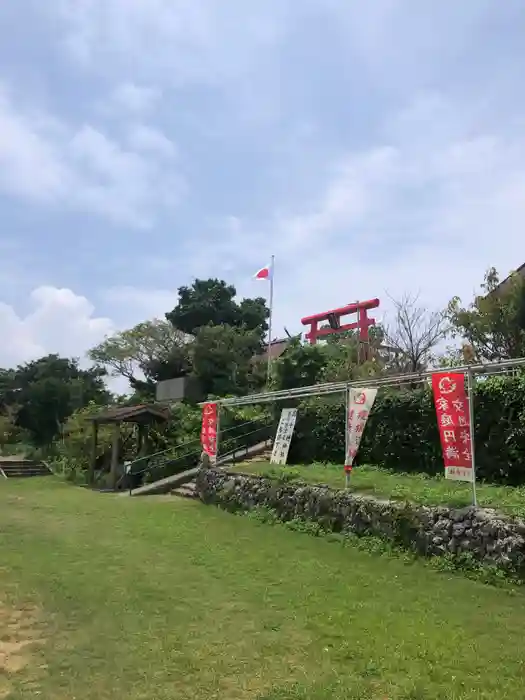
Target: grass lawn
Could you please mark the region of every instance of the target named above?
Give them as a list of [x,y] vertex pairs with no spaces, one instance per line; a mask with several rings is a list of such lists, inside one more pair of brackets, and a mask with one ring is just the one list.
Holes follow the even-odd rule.
[[41,698],[45,700],[164,700],[207,699],[236,700],[396,700],[523,699],[525,663],[522,648],[525,623],[525,594],[520,590],[494,589],[468,579],[436,573],[418,561],[409,565],[397,557],[377,556],[337,543],[270,526],[174,497],[129,498],[111,494],[97,494],[48,479],[0,481],[0,694],[12,700]]
[[[463,506],[472,504],[472,488],[470,484],[448,480],[441,476],[431,477],[420,474],[408,474],[398,473],[372,466],[363,465],[354,468],[351,478],[351,489],[356,492],[363,493],[379,497],[410,501],[428,505],[440,505]],[[307,466],[298,466],[284,467],[264,462],[252,461],[236,465],[235,470],[251,474],[266,475],[280,479],[285,474],[289,479],[315,484],[324,484],[334,488],[344,488],[345,482],[344,470],[341,465],[331,465],[315,464]],[[510,515],[525,518],[525,488],[508,487],[483,484],[477,484],[478,506],[495,508]]]

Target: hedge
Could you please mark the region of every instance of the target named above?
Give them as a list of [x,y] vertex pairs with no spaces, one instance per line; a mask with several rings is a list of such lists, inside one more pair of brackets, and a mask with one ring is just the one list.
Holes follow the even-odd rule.
[[[443,465],[435,412],[430,388],[409,391],[380,390],[377,397],[363,436],[356,464],[370,463],[405,472],[422,472],[432,475],[442,473]],[[477,380],[474,401],[476,465],[478,478],[490,482],[511,485],[525,484],[525,375],[512,377],[500,376]],[[344,401],[316,397],[299,404],[296,432],[292,442],[289,461],[293,463],[329,462],[344,463]]]

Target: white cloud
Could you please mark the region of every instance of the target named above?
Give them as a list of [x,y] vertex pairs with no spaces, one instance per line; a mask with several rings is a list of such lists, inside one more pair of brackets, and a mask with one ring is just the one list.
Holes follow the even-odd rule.
[[0,190],[35,203],[43,203],[96,214],[116,223],[134,226],[150,226],[160,211],[176,207],[184,193],[184,184],[180,175],[165,158],[159,159],[159,151],[164,157],[170,150],[175,153],[175,146],[159,132],[145,126],[135,132],[135,146],[125,146],[90,124],[74,126],[42,114],[18,108],[5,89],[0,84]]
[[351,57],[361,61],[363,73],[371,84],[380,84],[390,91],[410,94],[426,85],[441,81],[443,75],[450,84],[454,81],[454,74],[462,65],[473,46],[473,37],[483,36],[484,30],[489,30],[484,48],[485,52],[492,50],[490,31],[495,20],[503,26],[507,22],[515,23],[513,16],[517,12],[521,13],[520,0],[511,0],[499,6],[497,13],[491,0],[460,3],[450,0],[444,0],[438,3],[429,3],[406,0],[377,0],[367,3],[342,3],[337,0],[324,0],[325,6],[335,17],[340,30],[345,38],[345,58]]
[[[63,162],[54,142],[54,128],[37,114],[29,115],[18,113],[5,90],[0,83],[0,188],[5,192],[30,198],[39,201],[53,200],[61,194],[64,182],[67,177],[67,168]],[[43,131],[47,132],[48,136],[43,135]]]
[[[198,193],[188,208],[183,232],[168,233],[145,251],[126,250],[132,270],[137,260],[143,275],[152,257],[157,280],[153,289],[116,288],[106,293],[104,301],[125,326],[164,313],[174,305],[175,295],[168,287],[210,274],[237,281],[241,294],[263,294],[265,285],[250,283],[251,274],[276,253],[275,328],[297,328],[302,315],[361,298],[394,294],[419,290],[429,307],[441,306],[456,292],[469,298],[487,266],[495,264],[503,273],[520,264],[525,213],[525,141],[520,120],[519,85],[506,60],[497,41],[488,19],[494,18],[504,28],[520,0],[510,0],[496,12],[488,0],[470,3],[443,2],[431,10],[423,3],[380,0],[370,3],[341,3],[336,0],[264,0],[253,2],[210,0],[61,0],[46,11],[60,9],[68,50],[89,74],[88,89],[97,75],[116,86],[106,102],[114,132],[95,123],[74,124],[22,106],[5,91],[0,91],[0,191],[30,202],[95,213],[111,221],[134,226],[151,226],[183,196],[175,142],[147,119],[162,100],[184,96],[187,113],[171,123],[164,113],[163,128],[180,128]],[[252,130],[248,146],[237,133],[247,113],[275,113],[283,116],[275,133]],[[341,105],[330,105],[330,119],[321,82],[341,81]],[[513,88],[513,114],[506,115],[494,96],[505,81]],[[35,336],[18,318],[22,346],[44,348],[41,329]],[[327,37],[334,40],[314,73],[311,55]],[[230,198],[229,184],[240,202],[230,218],[217,200]],[[224,134],[209,110],[210,99],[226,114]],[[475,72],[480,57],[496,66],[496,81],[487,79],[486,65]],[[367,86],[346,94],[343,73]],[[4,304],[5,323],[16,324],[17,314]],[[206,148],[218,147],[207,154],[195,145],[202,135]],[[355,125],[346,107],[354,97]],[[230,152],[232,168],[221,168]],[[215,228],[200,223],[219,218]]]
[[379,147],[362,154],[353,154],[343,159],[332,168],[331,177],[318,201],[313,203],[312,209],[309,213],[280,217],[277,224],[280,251],[292,254],[299,249],[304,249],[313,244],[318,244],[323,237],[355,223],[363,221],[366,216],[372,215],[377,205],[374,195],[378,190],[387,187],[395,178],[398,167],[398,152],[393,147]]
[[171,158],[177,156],[177,150],[174,143],[163,134],[160,130],[141,124],[135,124],[129,128],[127,140],[134,151],[155,154],[162,157]]
[[102,340],[106,334],[112,333],[115,329],[114,323],[108,318],[95,315],[95,308],[85,297],[77,295],[71,289],[61,289],[49,286],[44,286],[34,289],[30,296],[30,311],[25,315],[19,315],[12,306],[0,302],[0,335],[6,342],[0,343],[0,367],[8,367],[35,359],[49,353],[57,353],[63,356],[85,358],[86,350]]
[[[33,290],[29,296],[29,311],[23,315],[9,304],[0,302],[0,337],[9,342],[0,343],[0,367],[4,368],[16,366],[51,353],[56,353],[63,357],[79,358],[81,365],[88,366],[92,364],[87,355],[87,351],[99,343],[106,337],[146,319],[160,318],[176,304],[177,294],[168,290],[148,289],[125,287],[108,289],[104,296],[104,307],[112,311],[112,317],[98,315],[93,304],[84,296],[76,294],[72,289],[42,286]],[[129,389],[128,381],[118,378],[108,378],[107,383],[111,390],[117,393],[128,393]]]
[[[276,333],[280,334],[283,326],[299,328],[301,316],[333,308],[358,299],[379,297],[383,300],[377,318],[390,308],[387,293],[399,298],[405,291],[421,292],[421,302],[432,308],[443,307],[456,293],[470,303],[487,267],[494,265],[504,275],[524,262],[522,245],[525,223],[525,139],[521,131],[508,129],[496,133],[481,129],[465,110],[439,95],[417,97],[411,105],[386,123],[382,137],[366,152],[348,153],[336,162],[301,210],[278,213],[272,220],[261,222],[241,221],[210,253],[216,260],[226,249],[237,270],[247,270],[237,278],[240,292],[251,296],[261,291],[248,281],[250,271],[265,262],[270,253],[276,253],[275,305]],[[242,245],[251,231],[252,246]],[[437,114],[440,128],[433,128]]]
[[[267,68],[289,34],[294,34],[305,17],[307,23],[315,20],[321,34],[308,37],[312,47],[321,39],[341,40],[341,62],[358,61],[364,79],[407,94],[439,79],[443,64],[454,69],[469,48],[471,37],[491,29],[494,23],[494,3],[489,0],[461,3],[445,0],[437,4],[411,2],[407,0],[375,0],[369,3],[345,2],[338,0],[229,0],[75,0],[61,0],[49,5],[49,11],[58,16],[65,33],[65,44],[70,55],[84,66],[106,74],[128,76],[130,62],[134,67],[134,76],[169,85],[185,84],[193,81],[215,84],[248,75],[263,64]],[[497,11],[498,22],[514,22],[521,13],[521,0],[507,0]],[[259,88],[264,76],[258,73]]]
[[176,291],[167,289],[141,288],[126,286],[110,288],[103,293],[104,302],[111,307],[121,320],[125,327],[129,327],[145,319],[164,318],[166,312],[171,311],[176,304],[178,296]]
[[[164,84],[180,84],[195,80],[213,83],[247,74],[252,66],[282,35],[286,25],[285,18],[291,5],[298,11],[298,5],[285,0],[267,0],[263,3],[248,3],[238,0],[228,3],[218,0],[205,0],[199,3],[192,0],[60,0],[59,15],[64,24],[66,33],[65,44],[71,55],[82,64],[98,71],[121,75],[129,70],[130,60],[134,66],[134,74],[149,80],[160,81]],[[58,6],[49,9],[55,14]]]
[[140,115],[151,112],[157,105],[161,97],[161,92],[158,87],[146,86],[140,86],[132,82],[125,82],[120,84],[114,89],[105,106],[109,111],[113,109],[119,113],[126,112],[131,114]]

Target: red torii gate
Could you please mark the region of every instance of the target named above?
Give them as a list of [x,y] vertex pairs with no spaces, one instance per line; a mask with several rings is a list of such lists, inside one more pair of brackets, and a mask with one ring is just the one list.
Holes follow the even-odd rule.
[[[352,303],[346,306],[310,316],[305,317],[301,319],[302,324],[311,328],[305,337],[312,344],[316,344],[318,339],[334,334],[340,333],[351,330],[359,329],[359,342],[365,345],[365,349],[368,350],[369,334],[369,327],[375,324],[375,318],[368,318],[368,311],[379,307],[380,303],[380,299],[377,298],[365,301]],[[341,317],[352,314],[357,314],[357,321],[341,325]],[[330,328],[319,328],[319,324],[323,322],[328,322]]]

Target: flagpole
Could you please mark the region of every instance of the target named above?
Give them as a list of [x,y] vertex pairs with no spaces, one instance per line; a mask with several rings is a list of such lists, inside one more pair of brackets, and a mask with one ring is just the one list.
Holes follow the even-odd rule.
[[271,379],[271,368],[272,358],[271,353],[272,331],[273,307],[274,279],[274,264],[275,256],[271,255],[270,276],[270,283],[269,306],[268,338],[268,347],[267,370],[267,386],[269,390]]

